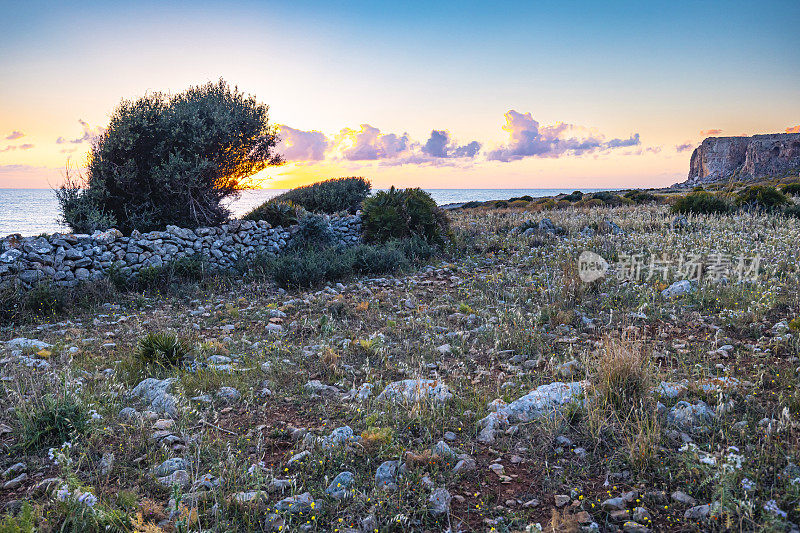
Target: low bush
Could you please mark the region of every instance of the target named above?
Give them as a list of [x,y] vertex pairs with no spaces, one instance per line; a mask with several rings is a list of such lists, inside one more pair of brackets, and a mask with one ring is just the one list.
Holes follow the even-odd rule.
[[671,208],[674,213],[689,214],[687,213],[702,214],[718,214],[728,212],[731,208],[730,203],[722,197],[703,191],[695,191],[678,198]]
[[116,289],[124,291],[148,291],[155,292],[170,289],[179,284],[198,283],[207,279],[209,275],[209,268],[206,260],[198,256],[177,259],[158,267],[148,267],[142,268],[134,275],[126,275],[116,268],[109,271],[109,279]]
[[800,196],[800,182],[796,182],[794,183],[790,183],[782,185],[780,189],[784,194],[792,196]]
[[35,518],[33,508],[30,503],[26,501],[22,505],[18,514],[14,516],[11,511],[0,520],[0,533],[35,533]]
[[304,248],[275,258],[268,267],[271,276],[278,285],[285,288],[311,287],[327,281],[339,280],[352,273],[352,265],[348,263],[345,255],[331,248],[322,249]]
[[415,237],[375,245],[364,244],[350,248],[344,248],[309,246],[295,249],[287,254],[265,260],[264,270],[266,275],[271,278],[280,286],[286,288],[311,287],[327,282],[337,281],[356,274],[373,275],[396,273],[416,262],[428,259],[440,250],[420,237]]
[[348,252],[349,259],[352,263],[352,268],[354,272],[362,274],[378,274],[395,272],[406,266],[410,261],[404,252],[397,246],[360,246],[355,248]]
[[43,280],[29,289],[7,285],[0,287],[0,324],[17,323],[31,320],[52,319],[67,310],[84,308],[88,309],[108,301],[114,292],[112,284],[105,280],[85,282],[75,287],[63,287],[56,285],[48,280]]
[[84,406],[71,396],[65,393],[59,396],[45,395],[40,404],[35,406],[30,410],[18,410],[18,415],[21,427],[21,437],[17,445],[24,450],[36,450],[51,446],[55,446],[71,440],[73,436],[85,433],[89,425],[89,416]]
[[364,201],[362,220],[365,238],[369,241],[380,242],[417,236],[433,243],[443,243],[449,231],[449,221],[445,213],[435,202],[428,193],[420,189],[397,189],[393,187],[388,191],[382,191]]
[[187,359],[191,352],[189,345],[174,334],[168,333],[148,333],[145,337],[140,340],[134,353],[134,356],[141,365],[163,367],[167,368],[176,367],[180,367]]
[[94,200],[93,193],[72,179],[68,173],[65,185],[55,191],[57,199],[61,208],[61,222],[71,228],[73,232],[90,234],[96,230],[102,230],[117,226],[117,219],[113,214],[104,211],[102,206]]
[[591,193],[591,198],[594,199],[601,200],[604,205],[614,206],[618,206],[624,204],[622,197],[612,192],[608,191],[600,191]]
[[747,187],[738,192],[735,199],[736,204],[741,207],[746,208],[764,210],[773,210],[782,206],[790,203],[790,201],[784,193],[772,186],[756,185]]
[[290,226],[298,223],[300,216],[300,209],[291,202],[275,200],[270,200],[252,210],[242,217],[245,220],[249,220],[256,221],[263,220],[274,226]]
[[625,193],[624,197],[629,199],[638,204],[641,204],[655,202],[659,200],[659,197],[656,195],[647,191],[641,190],[633,190]]
[[793,205],[786,208],[785,208],[783,212],[785,216],[791,217],[800,218],[800,205]]
[[331,214],[343,211],[355,213],[370,193],[371,185],[369,181],[361,177],[347,177],[323,181],[293,189],[275,198],[274,201],[281,202],[289,202],[310,212]]
[[576,190],[569,194],[564,196],[563,199],[568,201],[571,202],[575,202],[580,200],[583,199],[584,195],[581,191]]
[[297,230],[292,239],[292,247],[323,247],[332,245],[335,241],[335,237],[327,220],[321,215],[309,214],[299,221]]

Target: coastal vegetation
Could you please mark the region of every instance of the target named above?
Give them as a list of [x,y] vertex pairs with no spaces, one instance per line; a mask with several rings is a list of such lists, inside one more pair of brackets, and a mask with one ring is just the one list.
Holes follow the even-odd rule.
[[[800,220],[762,209],[674,216],[667,200],[615,206],[553,208],[470,208],[450,211],[442,247],[424,233],[341,249],[327,240],[318,214],[306,214],[302,241],[272,260],[254,261],[235,276],[209,271],[199,263],[171,267],[172,273],[152,271],[153,286],[113,287],[113,280],[86,282],[83,290],[98,295],[85,306],[21,314],[4,326],[2,415],[4,528],[81,531],[437,531],[454,530],[540,531],[653,530],[784,530],[797,521],[800,392],[796,388],[800,282],[797,269]],[[585,282],[579,256],[591,250],[613,267],[605,275]],[[699,254],[693,271],[685,252]]]
[[83,233],[114,227],[125,233],[161,229],[169,224],[193,228],[198,226],[219,224],[230,216],[222,202],[247,186],[247,178],[269,166],[280,163],[281,159],[274,149],[277,142],[277,130],[268,121],[268,107],[220,80],[173,95],[151,93],[137,99],[123,101],[113,112],[107,129],[95,140],[89,153],[86,174],[83,178],[70,179],[57,191],[65,223],[76,232]]

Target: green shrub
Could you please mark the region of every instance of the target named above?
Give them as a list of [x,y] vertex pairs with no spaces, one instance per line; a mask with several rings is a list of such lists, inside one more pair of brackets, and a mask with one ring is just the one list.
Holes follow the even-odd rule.
[[372,186],[369,181],[361,177],[347,177],[328,180],[293,189],[275,198],[275,201],[291,202],[311,212],[332,214],[343,211],[354,213],[359,209],[363,201],[368,196]]
[[741,207],[768,210],[772,210],[783,205],[790,203],[790,201],[786,195],[773,186],[755,185],[746,188],[738,192],[735,199],[737,205]]
[[800,205],[795,204],[785,208],[783,212],[785,216],[800,218]]
[[90,234],[95,231],[114,227],[117,223],[116,218],[110,213],[104,212],[103,208],[99,203],[94,201],[93,195],[82,187],[82,185],[68,175],[65,184],[55,191],[61,210],[61,222],[69,226],[73,232]]
[[714,214],[725,213],[729,211],[731,207],[729,202],[722,198],[711,193],[703,191],[697,191],[689,193],[685,196],[679,197],[672,207],[672,212],[677,213]]
[[591,207],[589,208],[597,207],[601,207],[606,204],[604,204],[603,200],[602,200],[598,198],[591,198],[589,199],[584,201],[583,205],[586,207]]
[[479,207],[483,205],[483,202],[477,201],[471,201],[464,203],[462,206],[463,209],[475,208]]
[[656,195],[647,191],[641,190],[633,190],[625,193],[624,198],[627,198],[638,204],[649,203],[654,202],[659,200],[659,197]]
[[337,281],[356,274],[374,275],[396,273],[417,261],[429,259],[439,251],[437,247],[419,236],[380,244],[365,244],[345,249],[310,246],[296,249],[286,254],[266,261],[265,272],[280,286],[286,288],[307,288],[331,281]]
[[143,267],[133,275],[126,275],[114,267],[109,272],[109,279],[117,290],[148,291],[153,292],[163,290],[168,290],[177,285],[202,282],[209,277],[209,268],[205,259],[198,255],[174,260],[159,267]]
[[89,424],[89,417],[85,408],[76,399],[66,394],[60,396],[46,395],[40,404],[36,405],[30,410],[19,410],[18,415],[21,426],[21,436],[18,446],[25,450],[36,450],[46,447],[60,445],[76,435],[81,435],[87,431]]
[[349,256],[331,248],[318,249],[314,248],[305,248],[277,257],[271,264],[272,277],[279,286],[287,288],[303,288],[312,287],[327,281],[335,281],[345,277],[353,272]]
[[388,191],[382,191],[364,201],[363,206],[362,222],[365,238],[369,241],[385,242],[391,240],[418,236],[432,243],[443,243],[448,232],[449,221],[445,213],[426,192],[420,189],[397,189],[393,187]]
[[322,215],[309,214],[300,220],[298,224],[297,230],[292,239],[292,247],[311,247],[309,246],[322,247],[331,246],[335,241],[335,237],[331,229],[329,222]]
[[784,194],[792,196],[800,196],[800,182],[791,183],[785,184],[781,186],[781,190]]
[[563,199],[568,201],[571,202],[575,202],[580,200],[583,199],[584,195],[581,191],[576,190],[569,194],[564,196]]
[[391,242],[390,244],[402,251],[402,252],[409,261],[424,261],[430,259],[440,252],[440,248],[436,245],[427,241],[418,234],[409,238]]
[[148,333],[145,337],[140,340],[134,353],[135,358],[142,366],[153,366],[169,368],[172,367],[180,367],[187,359],[191,352],[191,348],[174,334],[168,333]]
[[493,207],[498,209],[507,208],[509,207],[509,202],[504,200],[498,200],[493,203]]
[[136,100],[125,100],[113,111],[107,130],[94,141],[89,154],[85,187],[71,181],[59,190],[59,198],[64,219],[76,231],[116,224],[122,232],[154,230],[171,223],[183,227],[219,224],[230,215],[221,201],[237,194],[248,177],[282,160],[273,150],[277,142],[276,130],[268,121],[268,107],[221,81],[193,87],[177,95],[150,93]]
[[281,226],[285,227],[297,224],[299,220],[300,209],[292,203],[287,201],[279,201],[273,199],[255,208],[241,218],[248,220],[256,221],[263,220],[267,222],[272,226]]
[[395,246],[373,246],[363,245],[354,248],[347,252],[352,262],[353,271],[357,273],[373,275],[395,272],[408,265],[409,260],[402,250]]
[[521,201],[528,202],[533,201],[533,197],[529,195],[524,195],[520,197],[513,197],[508,199],[508,202],[512,202]]
[[591,193],[591,198],[594,199],[601,200],[605,205],[614,206],[618,206],[624,203],[622,198],[618,195],[612,192],[608,191],[599,191],[597,192]]
[[0,533],[34,533],[35,531],[33,506],[27,501],[23,503],[17,516],[9,514],[4,517],[0,521]]

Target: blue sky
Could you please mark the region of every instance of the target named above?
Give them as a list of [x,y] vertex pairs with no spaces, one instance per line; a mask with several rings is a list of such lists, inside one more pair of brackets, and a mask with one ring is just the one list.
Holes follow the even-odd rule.
[[[57,137],[75,139],[100,130],[120,98],[132,98],[149,91],[177,91],[221,76],[270,105],[274,121],[301,132],[318,131],[324,135],[326,155],[320,160],[300,161],[267,172],[265,185],[356,173],[370,176],[379,184],[484,187],[488,175],[498,187],[572,186],[661,185],[680,180],[687,171],[690,151],[675,147],[698,144],[706,130],[722,130],[721,135],[779,132],[800,124],[800,2],[498,2],[339,2],[211,2],[171,3],[167,8],[154,2],[4,3],[0,32],[0,184],[48,186],[68,159],[79,165],[89,143],[76,143],[68,153]],[[597,149],[583,152],[544,149],[501,164],[482,155],[512,146],[519,132],[537,131],[546,146],[566,146],[589,138]],[[455,148],[476,140],[482,152],[469,160],[436,160],[420,152],[433,131],[446,131]],[[408,140],[372,160],[353,159],[352,143],[383,143],[387,134]],[[532,116],[508,130],[508,111]],[[630,139],[639,134],[637,145],[611,149],[613,139]],[[23,139],[2,141],[14,131],[24,132]],[[560,122],[572,125],[565,133],[554,129]],[[307,142],[309,137],[293,136],[289,141]]]

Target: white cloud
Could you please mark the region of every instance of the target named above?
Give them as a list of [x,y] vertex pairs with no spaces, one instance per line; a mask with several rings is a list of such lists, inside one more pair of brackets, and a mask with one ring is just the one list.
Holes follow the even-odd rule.
[[82,129],[82,135],[73,139],[68,139],[64,137],[58,137],[56,141],[57,144],[81,144],[88,141],[92,141],[104,133],[106,128],[100,126],[92,128],[86,121],[79,119]]
[[581,155],[589,152],[610,150],[620,148],[636,146],[640,144],[640,138],[638,133],[626,139],[617,138],[606,141],[603,135],[583,127],[560,122],[550,126],[542,126],[532,117],[531,113],[521,113],[510,109],[505,115],[506,123],[502,128],[510,135],[507,143],[487,153],[487,159],[497,161],[508,162],[530,157],[558,157],[565,154],[574,155]]
[[280,141],[277,147],[277,152],[281,154],[287,161],[318,161],[323,160],[329,143],[325,134],[318,131],[304,131],[292,128],[285,125],[279,125],[280,133]]
[[[506,123],[503,127],[509,137],[507,143],[482,153],[482,144],[476,140],[463,144],[456,142],[447,130],[432,130],[427,140],[423,143],[411,139],[408,134],[386,133],[369,124],[362,124],[358,129],[344,128],[337,134],[330,138],[318,131],[304,131],[281,125],[281,140],[277,150],[286,160],[299,162],[332,161],[361,163],[376,162],[382,165],[426,164],[441,165],[469,165],[480,159],[507,162],[535,156],[552,158],[564,155],[580,155],[593,152],[605,153],[611,150],[641,146],[640,135],[636,133],[627,138],[617,138],[607,139],[595,130],[561,122],[543,127],[528,113],[520,113],[511,109],[505,115]],[[661,148],[650,147],[630,153],[658,152]]]

